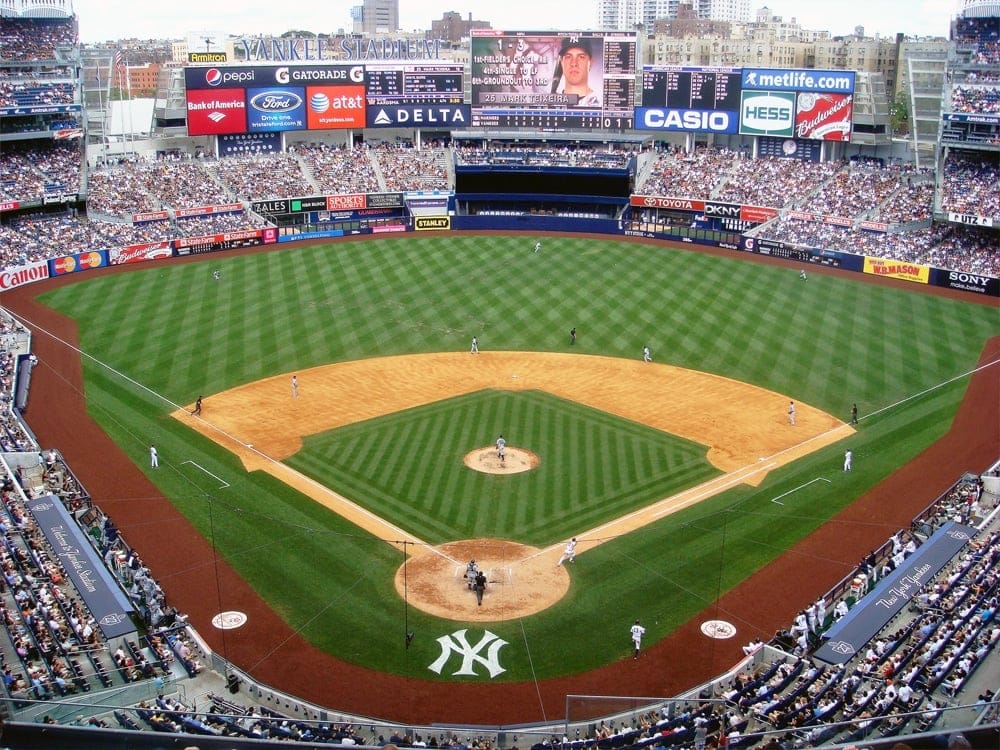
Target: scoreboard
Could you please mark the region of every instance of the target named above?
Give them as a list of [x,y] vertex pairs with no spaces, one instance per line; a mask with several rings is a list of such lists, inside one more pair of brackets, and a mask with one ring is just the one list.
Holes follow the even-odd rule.
[[[556,131],[570,129],[631,129],[634,123],[637,42],[635,32],[514,32],[475,28],[472,32],[471,88],[472,96],[471,126],[475,127],[500,128],[530,128]],[[570,83],[567,52],[574,50],[585,52],[590,66],[585,88],[589,87],[590,93],[573,93]]]
[[459,63],[397,63],[386,65],[366,65],[366,98],[368,106],[439,104],[462,104],[464,100],[464,66]]
[[648,67],[643,69],[642,82],[642,104],[647,107],[663,107],[674,109],[739,111],[740,105],[741,75],[740,69],[718,68],[666,68]]

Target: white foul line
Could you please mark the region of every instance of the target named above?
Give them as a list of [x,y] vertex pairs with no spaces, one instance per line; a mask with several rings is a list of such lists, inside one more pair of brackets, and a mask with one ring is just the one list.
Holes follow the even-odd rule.
[[183,461],[181,465],[186,464],[192,464],[198,468],[205,473],[222,483],[218,489],[222,489],[230,486],[230,483],[226,482],[219,477],[210,472],[206,469],[196,462],[191,460]]
[[784,505],[784,503],[779,502],[779,498],[783,497],[799,490],[817,481],[823,481],[829,483],[831,481],[821,476],[788,491],[771,499],[771,502],[782,505]]

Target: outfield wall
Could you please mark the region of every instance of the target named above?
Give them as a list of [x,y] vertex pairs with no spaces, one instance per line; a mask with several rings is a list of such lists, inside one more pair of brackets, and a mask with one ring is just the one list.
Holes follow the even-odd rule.
[[746,236],[739,233],[706,229],[676,228],[676,232],[660,232],[633,229],[620,220],[584,217],[528,214],[490,214],[460,215],[443,213],[437,216],[409,216],[404,223],[348,231],[307,227],[295,232],[282,232],[276,227],[244,230],[66,255],[0,271],[0,291],[58,276],[114,265],[274,244],[282,244],[359,235],[389,234],[396,236],[403,232],[426,231],[476,231],[582,233],[624,237],[640,237],[674,243],[702,245],[795,261],[805,265],[824,266],[992,297],[1000,297],[1000,279],[966,272],[939,268],[911,262],[850,253]]

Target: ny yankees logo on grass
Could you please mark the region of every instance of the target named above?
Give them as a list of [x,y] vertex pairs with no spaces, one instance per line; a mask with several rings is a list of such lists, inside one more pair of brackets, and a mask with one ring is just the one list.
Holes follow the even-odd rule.
[[[486,629],[476,646],[471,645],[466,637],[467,629],[461,629],[437,638],[442,650],[440,655],[428,668],[439,675],[453,653],[460,655],[463,660],[458,670],[451,674],[456,675],[478,676],[473,667],[475,662],[482,664],[488,671],[491,679],[507,670],[499,664],[499,650],[509,643]],[[484,657],[479,653],[485,648],[488,654]]]

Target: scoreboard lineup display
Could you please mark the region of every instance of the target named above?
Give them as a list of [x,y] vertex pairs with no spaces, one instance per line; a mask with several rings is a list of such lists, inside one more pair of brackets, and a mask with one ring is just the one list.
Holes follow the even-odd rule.
[[741,71],[736,69],[687,68],[673,69],[646,68],[642,72],[642,102],[648,106],[663,106],[673,109],[716,110],[737,111],[740,105]]
[[397,64],[387,66],[366,65],[366,99],[369,106],[437,103],[462,104],[464,100],[464,90],[463,86],[464,68],[462,64]]
[[637,45],[634,32],[510,32],[480,29],[472,31],[471,56],[472,127],[522,127],[546,129],[631,129],[634,123],[635,85]]

